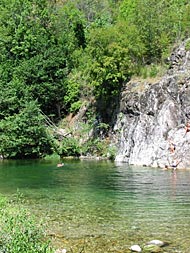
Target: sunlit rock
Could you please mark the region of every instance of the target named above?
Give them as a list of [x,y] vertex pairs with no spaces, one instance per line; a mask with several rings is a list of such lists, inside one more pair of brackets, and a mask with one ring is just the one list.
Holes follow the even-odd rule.
[[[114,127],[116,144],[118,150],[115,161],[119,162],[125,162],[136,165],[158,167],[172,166],[175,160],[181,160],[177,168],[190,168],[190,131],[185,135],[185,125],[190,119],[190,51],[186,50],[186,41],[181,46],[174,51],[170,60],[171,61],[170,68],[162,78],[155,80],[134,80],[128,82],[121,95],[120,103],[116,121]],[[170,149],[170,140],[174,143],[176,147],[175,152],[172,153]]]
[[142,250],[140,246],[138,245],[132,245],[130,248],[131,251],[136,252],[141,252]]
[[156,245],[160,247],[164,246],[165,244],[163,241],[159,240],[152,240],[148,242],[147,245]]

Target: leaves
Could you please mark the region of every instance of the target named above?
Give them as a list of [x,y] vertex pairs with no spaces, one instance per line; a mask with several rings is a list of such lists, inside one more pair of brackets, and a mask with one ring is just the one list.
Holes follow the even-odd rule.
[[40,112],[35,102],[30,102],[25,104],[25,107],[18,113],[12,116],[9,116],[0,122],[0,153],[6,158],[38,158],[43,156],[46,154],[51,154],[53,151],[54,144],[47,132],[47,131],[43,123],[43,117]]
[[6,199],[1,196],[0,197],[1,208],[0,212],[1,228],[1,233],[0,237],[1,241],[0,249],[3,253],[5,251],[8,253],[23,253],[27,252],[34,253],[49,253],[53,252],[48,242],[43,242],[45,234],[41,226],[43,224],[37,224],[35,219],[27,210],[17,207],[10,205]]

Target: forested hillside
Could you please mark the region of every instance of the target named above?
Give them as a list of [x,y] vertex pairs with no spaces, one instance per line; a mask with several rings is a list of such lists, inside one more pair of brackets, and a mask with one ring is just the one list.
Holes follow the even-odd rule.
[[[38,158],[56,152],[61,155],[73,154],[78,155],[90,151],[90,145],[94,147],[95,141],[87,142],[87,148],[82,151],[76,138],[59,139],[48,126],[47,122],[56,127],[60,121],[70,114],[75,115],[84,105],[93,100],[95,109],[87,111],[85,118],[87,124],[93,128],[96,120],[96,129],[107,130],[111,129],[111,120],[119,99],[122,88],[132,76],[151,77],[158,75],[161,68],[167,68],[167,59],[173,47],[190,35],[190,2],[185,0],[95,0],[91,1],[75,0],[56,1],[44,0],[1,0],[0,5],[0,132],[0,153],[3,158]],[[99,141],[96,148],[101,149]]]

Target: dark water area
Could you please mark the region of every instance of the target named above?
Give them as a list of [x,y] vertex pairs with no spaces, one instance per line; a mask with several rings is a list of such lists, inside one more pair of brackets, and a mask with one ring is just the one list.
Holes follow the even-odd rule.
[[92,161],[68,160],[63,167],[57,168],[56,161],[4,161],[0,163],[0,193],[10,197],[18,191],[24,198],[24,205],[48,224],[48,232],[51,236],[53,243],[60,247],[66,248],[70,252],[119,252],[128,252],[128,248],[134,244],[143,245],[150,240],[157,239],[168,242],[170,244],[163,248],[163,252],[189,252],[190,242],[190,171],[164,171],[158,168],[153,168],[130,166],[123,164],[117,164],[106,161]]

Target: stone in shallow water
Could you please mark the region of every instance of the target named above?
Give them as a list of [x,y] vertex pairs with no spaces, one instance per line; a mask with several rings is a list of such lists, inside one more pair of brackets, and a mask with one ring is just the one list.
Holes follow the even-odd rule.
[[166,244],[162,241],[158,240],[154,240],[150,241],[146,244],[149,245],[156,245],[160,247],[164,246]]
[[142,251],[139,245],[132,245],[130,248],[131,251],[136,252],[141,252]]

